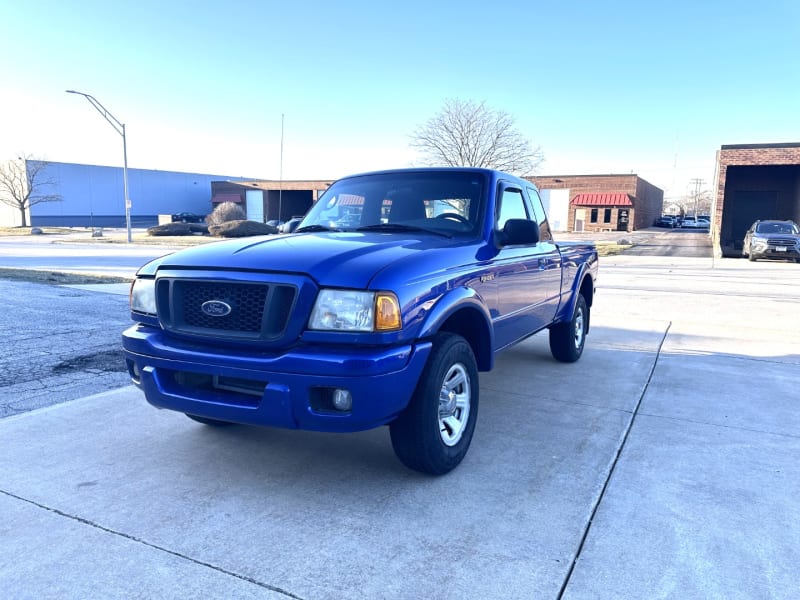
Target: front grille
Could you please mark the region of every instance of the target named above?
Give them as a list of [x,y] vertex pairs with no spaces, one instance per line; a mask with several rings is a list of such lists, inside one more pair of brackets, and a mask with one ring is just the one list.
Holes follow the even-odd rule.
[[238,339],[273,340],[284,332],[295,300],[296,289],[293,285],[253,282],[239,282],[162,278],[157,282],[157,301],[159,319],[167,330],[197,335]]
[[785,247],[790,248],[796,246],[796,239],[791,237],[768,237],[767,243],[771,246],[781,247]]
[[[176,282],[182,302],[182,309],[186,324],[192,327],[247,332],[257,332],[261,330],[263,313],[269,286],[262,284],[230,284],[199,282]],[[223,303],[231,308],[228,315],[212,316],[203,312],[204,304],[212,302]]]

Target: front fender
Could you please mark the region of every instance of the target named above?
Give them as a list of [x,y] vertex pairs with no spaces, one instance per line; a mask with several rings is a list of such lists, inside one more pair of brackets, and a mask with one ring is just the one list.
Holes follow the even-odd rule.
[[494,334],[489,310],[478,293],[473,288],[461,287],[449,291],[439,298],[426,314],[419,331],[419,338],[431,337],[440,331],[447,331],[458,334],[465,338],[471,346],[480,370],[490,370],[493,365]]

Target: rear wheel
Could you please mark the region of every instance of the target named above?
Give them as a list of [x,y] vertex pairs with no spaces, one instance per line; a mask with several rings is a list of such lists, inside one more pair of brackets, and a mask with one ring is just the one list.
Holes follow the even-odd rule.
[[461,336],[442,332],[434,338],[432,350],[408,407],[390,426],[391,441],[398,459],[409,468],[428,474],[437,475],[445,474],[455,468],[464,458],[471,442],[477,417],[479,395],[477,366],[471,347]]
[[589,309],[583,295],[579,293],[572,317],[569,321],[551,326],[549,330],[549,341],[551,352],[554,358],[561,362],[576,362],[582,354],[589,325]]

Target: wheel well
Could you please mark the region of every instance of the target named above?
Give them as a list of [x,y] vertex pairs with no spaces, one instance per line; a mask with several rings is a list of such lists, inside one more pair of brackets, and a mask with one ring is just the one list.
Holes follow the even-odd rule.
[[593,303],[593,299],[594,289],[592,278],[588,276],[583,279],[579,292],[584,296],[587,306],[591,307]]
[[464,338],[472,348],[479,370],[483,371],[491,368],[491,344],[489,330],[482,316],[476,309],[463,308],[447,318],[447,319],[438,330],[456,334]]

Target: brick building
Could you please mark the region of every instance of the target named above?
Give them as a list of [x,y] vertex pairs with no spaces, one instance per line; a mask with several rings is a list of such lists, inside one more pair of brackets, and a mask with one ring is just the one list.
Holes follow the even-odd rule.
[[655,219],[662,213],[664,191],[634,174],[628,175],[599,175],[539,176],[529,178],[540,190],[551,225],[556,231],[632,231],[652,226]]
[[754,221],[766,219],[788,219],[800,222],[800,143],[783,143],[779,144],[757,144],[723,145],[717,153],[717,169],[715,197],[712,209],[712,240],[716,255],[735,257],[741,256],[744,235]]

